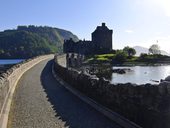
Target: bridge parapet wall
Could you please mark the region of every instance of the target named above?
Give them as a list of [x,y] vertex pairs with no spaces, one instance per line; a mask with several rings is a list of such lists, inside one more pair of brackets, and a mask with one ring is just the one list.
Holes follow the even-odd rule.
[[12,68],[8,69],[5,73],[1,74],[0,75],[0,128],[6,128],[7,126],[8,116],[12,99],[13,94],[17,83],[20,78],[24,73],[25,72],[35,65],[39,63],[39,62],[48,58],[53,58],[54,55],[43,55],[45,56],[40,56],[30,59],[24,61],[18,64],[13,66]]
[[[87,96],[115,112],[116,112],[134,122],[144,127],[149,128],[162,128],[162,126],[165,128],[169,128],[170,126],[170,84],[151,85],[151,84],[140,85],[138,86],[134,84],[130,83],[122,84],[118,84],[116,85],[112,84],[108,81],[103,78],[99,79],[98,77],[90,75],[85,72],[80,72],[72,68],[67,68],[57,63],[55,63],[54,68],[57,73],[62,79],[68,83],[74,88],[78,90]],[[54,58],[57,59],[57,57]],[[59,61],[54,61],[57,62]]]

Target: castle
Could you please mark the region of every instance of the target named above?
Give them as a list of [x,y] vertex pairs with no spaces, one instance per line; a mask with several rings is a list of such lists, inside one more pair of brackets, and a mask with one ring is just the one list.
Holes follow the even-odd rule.
[[87,55],[92,54],[98,54],[107,53],[111,51],[112,49],[112,37],[113,31],[108,29],[108,27],[104,24],[106,23],[102,23],[102,26],[97,26],[96,30],[92,33],[92,41],[82,40],[84,41],[80,40],[78,42],[74,42],[72,39],[68,40],[65,40],[64,43],[63,49],[64,53],[75,53]]

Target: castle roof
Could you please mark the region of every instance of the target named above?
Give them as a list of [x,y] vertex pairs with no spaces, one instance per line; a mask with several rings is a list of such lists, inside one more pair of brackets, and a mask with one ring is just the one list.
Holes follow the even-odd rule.
[[108,27],[104,24],[106,23],[102,23],[102,26],[97,26],[96,30],[93,32],[93,33],[101,31],[109,31]]

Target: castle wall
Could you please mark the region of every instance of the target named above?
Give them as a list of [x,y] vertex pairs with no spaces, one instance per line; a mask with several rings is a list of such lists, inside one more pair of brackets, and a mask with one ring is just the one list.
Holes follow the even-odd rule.
[[112,35],[113,31],[108,29],[103,22],[102,26],[98,26],[96,30],[92,33],[92,41],[87,41],[85,40],[81,41],[81,40],[77,42],[74,42],[72,39],[64,41],[64,53],[75,53],[84,54],[88,55],[86,54],[91,54],[106,53],[112,50]]

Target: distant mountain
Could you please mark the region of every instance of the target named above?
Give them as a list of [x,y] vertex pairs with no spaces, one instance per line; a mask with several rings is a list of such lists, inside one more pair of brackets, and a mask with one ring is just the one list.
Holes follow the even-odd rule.
[[78,37],[69,31],[57,28],[47,27],[43,27],[41,26],[39,27],[31,25],[29,26],[18,26],[18,28],[13,30],[6,30],[2,32],[0,32],[0,58],[28,58],[39,55],[45,54],[58,52],[62,52],[64,39],[65,40],[71,38],[75,41],[79,41]]
[[136,47],[132,47],[136,50],[136,56],[140,56],[141,53],[148,53],[148,48],[143,47],[139,46],[134,46]]
[[[141,53],[148,53],[148,50],[150,49],[140,46],[134,46],[136,47],[132,47],[136,50],[136,56],[140,56]],[[164,55],[168,55],[169,57],[170,53],[169,55],[166,51],[161,50],[161,54]]]
[[165,51],[161,50],[161,54],[164,55],[170,56],[170,54]]

